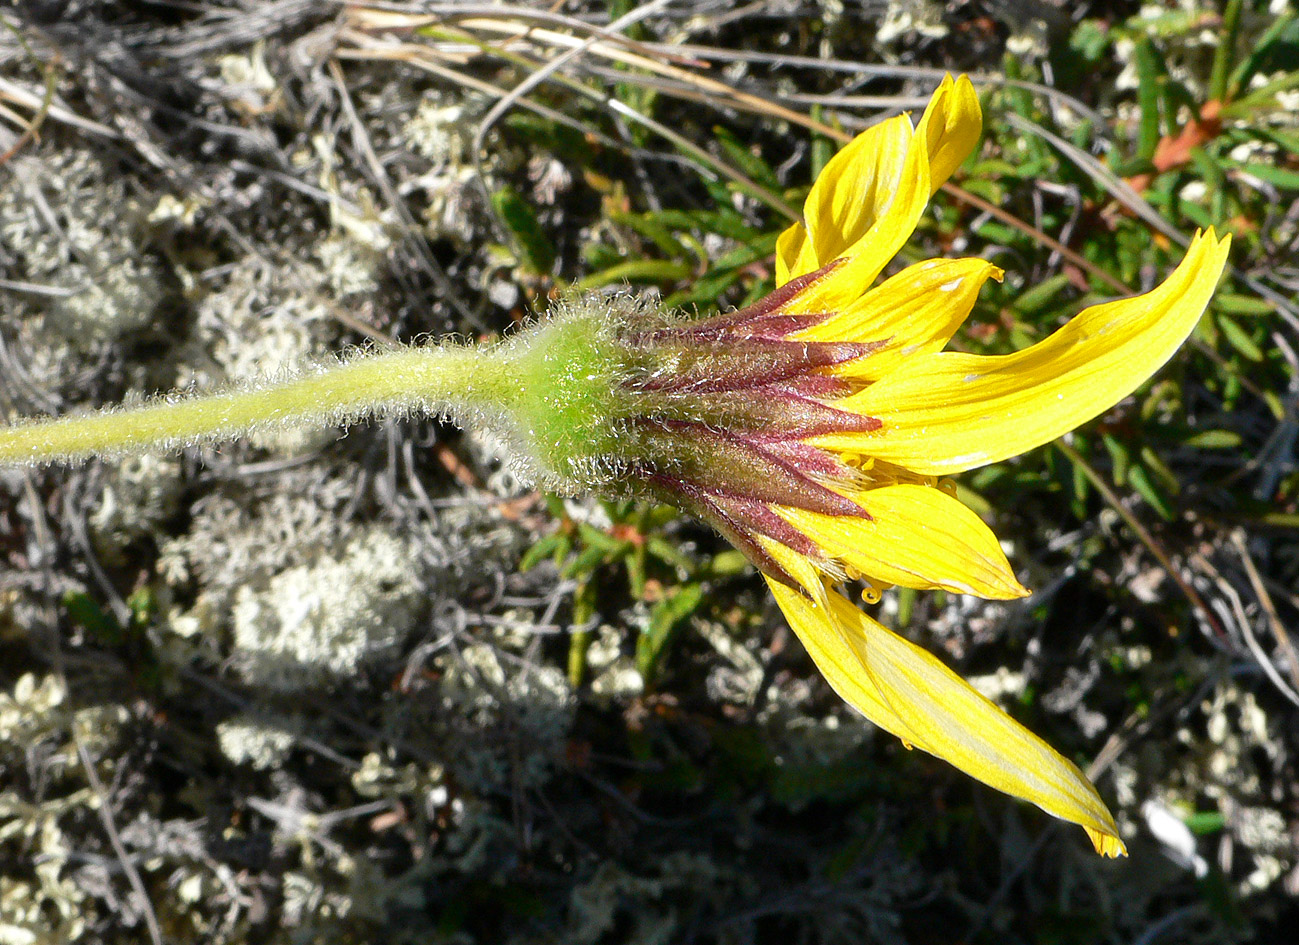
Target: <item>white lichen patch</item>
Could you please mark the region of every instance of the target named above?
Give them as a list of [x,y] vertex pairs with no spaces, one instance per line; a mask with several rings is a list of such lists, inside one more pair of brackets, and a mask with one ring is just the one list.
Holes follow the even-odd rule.
[[293,567],[272,576],[264,587],[240,587],[235,594],[232,616],[235,660],[247,680],[279,691],[292,691],[353,673],[360,664],[391,652],[413,627],[420,611],[421,595],[408,564],[414,552],[408,543],[376,527],[358,532],[337,552],[323,554],[314,563]]
[[1012,670],[1008,667],[1001,666],[994,673],[970,677],[966,680],[986,698],[1004,705],[1021,697],[1027,688],[1028,681],[1024,673]]
[[630,653],[624,652],[624,643],[629,633],[608,625],[602,625],[596,629],[586,656],[587,669],[591,679],[590,685],[591,693],[601,702],[607,704],[616,700],[620,701],[640,695],[644,690],[645,683]]
[[297,738],[296,724],[285,725],[283,720],[270,720],[249,714],[244,714],[223,721],[216,726],[217,740],[223,754],[234,764],[246,764],[257,770],[266,770],[280,767],[287,757]]
[[707,687],[710,698],[745,705],[753,705],[759,694],[765,674],[763,664],[752,647],[734,636],[724,625],[711,621],[697,619],[692,621],[692,627],[714,650],[723,660],[709,672]]
[[473,118],[463,104],[445,104],[437,97],[425,97],[403,127],[404,136],[412,150],[426,158],[437,167],[462,163],[466,158],[474,133]]
[[146,250],[148,210],[129,191],[125,180],[112,177],[99,157],[88,151],[71,149],[40,158],[23,155],[7,164],[13,181],[0,190],[0,248],[9,261],[6,277],[32,285],[36,293],[25,298],[45,301],[39,323],[74,349],[117,339],[155,324],[170,295],[160,263]]
[[[481,107],[471,98],[446,102],[436,94],[424,98],[401,132],[409,147],[428,162],[427,168],[410,179],[406,186],[421,193],[424,206],[423,218],[427,235],[432,240],[447,239],[464,244],[472,242],[478,230],[478,197],[475,188],[475,172],[469,153]],[[539,182],[539,186],[558,186],[559,181],[548,180]],[[494,151],[488,158],[489,165],[497,161]]]
[[939,38],[947,35],[949,29],[943,5],[929,0],[888,0],[887,7],[876,31],[876,40],[882,44],[888,44],[900,38],[917,35],[930,38]]
[[1276,719],[1264,710],[1254,692],[1226,679],[1199,706],[1204,728],[1183,727],[1177,737],[1191,753],[1192,762],[1179,765],[1173,791],[1187,809],[1203,809],[1203,798],[1211,799],[1224,820],[1229,839],[1237,890],[1244,896],[1258,893],[1276,882],[1296,864],[1296,845],[1283,812],[1276,806],[1284,796],[1289,755]]
[[311,920],[335,920],[345,917],[351,910],[351,899],[344,894],[328,891],[320,879],[302,871],[289,871],[282,876],[280,890],[283,897],[283,920],[286,926],[292,928],[315,925]]
[[564,675],[557,667],[535,663],[489,643],[475,643],[438,659],[443,672],[440,691],[443,710],[456,716],[458,724],[486,731],[502,727],[506,738],[530,748],[518,758],[510,779],[500,765],[506,758],[499,752],[467,753],[458,774],[485,784],[509,781],[524,786],[544,784],[561,756],[577,704]]
[[0,771],[26,774],[21,780],[38,780],[42,785],[39,797],[26,796],[20,789],[7,787],[0,791],[0,855],[9,864],[27,864],[0,878],[0,942],[24,942],[40,945],[80,941],[87,931],[89,902],[85,891],[68,874],[73,864],[80,861],[76,843],[65,832],[78,814],[98,802],[87,783],[81,752],[97,766],[101,778],[112,778],[112,766],[102,760],[117,744],[128,715],[124,705],[78,706],[70,700],[67,686],[59,676],[23,674],[8,691],[0,692]]
[[184,487],[179,460],[173,456],[157,454],[146,454],[106,464],[106,478],[89,518],[92,539],[99,555],[110,564],[121,561],[121,549],[127,542],[152,534],[161,523],[177,513]]
[[278,85],[266,62],[266,49],[264,41],[258,41],[252,48],[249,54],[228,54],[220,57],[218,61],[222,83],[222,93],[236,110],[248,116],[256,116],[274,110],[279,103]]

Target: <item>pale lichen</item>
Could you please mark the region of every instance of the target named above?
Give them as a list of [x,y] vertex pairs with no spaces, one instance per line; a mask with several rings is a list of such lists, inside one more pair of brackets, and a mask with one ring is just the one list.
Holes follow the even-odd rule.
[[216,728],[217,741],[223,754],[233,763],[250,765],[254,770],[268,770],[281,767],[295,743],[298,734],[291,720],[267,719],[249,713],[222,721]]
[[235,661],[247,680],[284,692],[326,682],[336,677],[350,674],[367,661],[390,654],[413,627],[419,615],[422,594],[407,565],[414,552],[409,544],[378,528],[357,531],[338,552],[326,552],[311,564],[293,567],[271,576],[264,587],[242,586],[236,591],[231,615]]
[[178,512],[184,489],[180,461],[174,456],[162,454],[147,454],[118,460],[107,465],[105,479],[89,519],[92,539],[98,552],[105,561],[116,564],[123,561],[122,548],[131,541],[154,534],[164,521]]

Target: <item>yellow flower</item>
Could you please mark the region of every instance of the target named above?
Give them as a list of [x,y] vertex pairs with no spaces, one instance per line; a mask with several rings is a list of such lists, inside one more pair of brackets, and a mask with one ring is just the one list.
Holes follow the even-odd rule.
[[915,128],[905,114],[870,128],[845,147],[820,174],[805,203],[805,223],[790,227],[778,241],[778,299],[784,340],[818,346],[859,345],[856,356],[827,358],[810,373],[835,380],[819,403],[856,421],[799,438],[800,449],[816,451],[809,477],[855,505],[846,512],[798,500],[764,502],[779,522],[753,525],[739,537],[759,547],[755,556],[789,622],[832,687],[875,724],[992,786],[1084,827],[1099,852],[1112,857],[1126,853],[1111,814],[1083,773],[930,655],[863,614],[838,589],[846,579],[1007,599],[1025,596],[991,531],[935,478],[1001,460],[1049,441],[1110,408],[1162,366],[1191,331],[1209,301],[1226,261],[1229,239],[1197,234],[1184,261],[1165,283],[1146,295],[1089,308],[1042,342],[1013,355],[990,357],[940,351],[969,312],[982,283],[1002,273],[982,259],[933,260],[913,265],[873,288],[876,277],[911,234],[929,197],[973,149],[981,130],[980,104],[968,79],[946,78]]
[[1084,827],[1101,854],[1124,853],[1113,818],[1085,775],[931,656],[860,612],[839,590],[849,580],[1007,599],[1025,596],[990,529],[937,478],[1019,454],[1077,427],[1128,395],[1171,356],[1201,316],[1225,266],[1229,239],[1198,233],[1181,265],[1152,293],[1087,309],[1050,337],[1016,354],[990,358],[941,350],[970,311],[983,282],[1002,273],[982,259],[930,260],[871,286],[909,236],[931,195],[974,148],[982,127],[978,100],[968,79],[948,79],[936,91],[917,127],[904,115],[866,130],[830,161],[807,196],[804,224],[792,226],[777,242],[778,289],[744,310],[693,322],[631,301],[591,297],[567,301],[554,316],[492,348],[438,345],[359,357],[327,371],[310,370],[272,384],[87,416],[21,424],[0,431],[0,462],[43,462],[209,441],[294,422],[343,422],[377,413],[443,412],[492,426],[513,446],[521,473],[548,489],[575,495],[593,491],[667,500],[709,521],[756,564],[816,664],[840,696],[882,728],[1003,791]]

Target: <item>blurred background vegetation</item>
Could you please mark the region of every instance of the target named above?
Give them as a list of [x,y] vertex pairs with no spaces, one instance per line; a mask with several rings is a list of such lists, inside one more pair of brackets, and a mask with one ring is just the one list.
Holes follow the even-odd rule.
[[961,478],[961,497],[994,525],[1032,598],[1011,603],[888,591],[878,618],[928,646],[1095,777],[1120,820],[1132,857],[1104,862],[1071,830],[870,729],[831,694],[750,569],[716,535],[668,509],[553,499],[519,486],[489,439],[430,421],[294,433],[192,454],[0,473],[0,942],[432,943],[1195,943],[1290,942],[1299,923],[1299,530],[1299,263],[1299,17],[1285,1],[1059,4],[1044,0],[683,0],[538,3],[32,0],[0,12],[0,407],[7,418],[64,412],[184,386],[231,382],[351,346],[440,336],[497,337],[570,289],[641,291],[703,314],[768,292],[775,239],[838,144],[879,117],[921,107],[945,70],[971,72],[986,110],[984,143],[939,195],[896,266],[935,255],[984,255],[1003,267],[954,345],[996,353],[1033,343],[1087,304],[1152,287],[1171,269],[1197,226],[1233,232],[1233,268],[1191,343],[1143,390],[1062,443]]

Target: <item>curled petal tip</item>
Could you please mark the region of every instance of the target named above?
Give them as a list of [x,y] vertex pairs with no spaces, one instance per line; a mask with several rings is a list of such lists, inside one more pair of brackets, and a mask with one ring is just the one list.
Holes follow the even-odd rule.
[[1096,852],[1105,857],[1113,858],[1124,857],[1128,855],[1125,845],[1116,835],[1099,831],[1092,828],[1085,828],[1088,835],[1092,842]]

